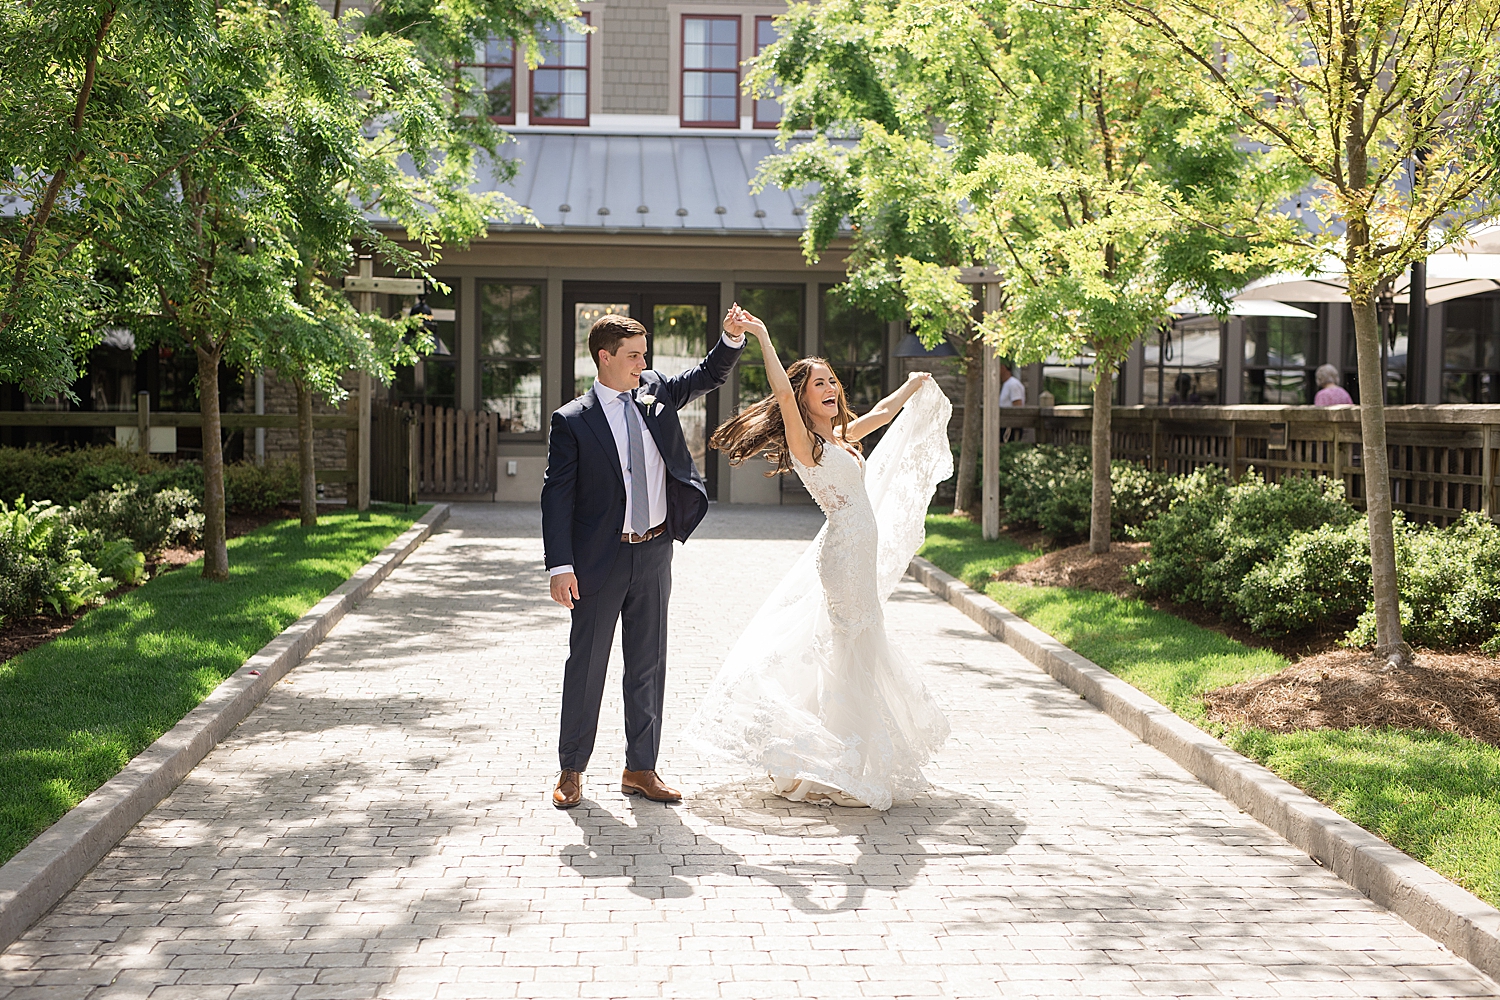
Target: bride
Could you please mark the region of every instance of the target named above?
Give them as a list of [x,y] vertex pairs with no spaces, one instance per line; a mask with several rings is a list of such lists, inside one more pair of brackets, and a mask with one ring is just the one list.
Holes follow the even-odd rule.
[[[918,373],[860,418],[850,412],[840,383],[826,360],[808,357],[783,368],[762,321],[735,305],[724,326],[732,334],[754,333],[760,344],[773,396],[744,410],[717,429],[710,443],[736,464],[763,452],[779,474],[795,471],[828,518],[824,529],[758,612],[728,658],[689,727],[687,737],[710,752],[770,775],[775,791],[788,799],[883,809],[927,786],[920,769],[948,737],[948,724],[905,656],[887,640],[882,606],[924,539],[924,516],[936,485],[953,473],[947,426],[952,406],[928,373]],[[860,439],[897,417],[869,461],[861,455]]]

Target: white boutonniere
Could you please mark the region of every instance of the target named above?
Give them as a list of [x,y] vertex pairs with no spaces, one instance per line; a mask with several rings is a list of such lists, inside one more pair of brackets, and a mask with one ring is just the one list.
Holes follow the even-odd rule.
[[637,397],[637,401],[654,415],[659,415],[663,408],[663,404],[657,402],[656,397],[652,394],[645,394]]

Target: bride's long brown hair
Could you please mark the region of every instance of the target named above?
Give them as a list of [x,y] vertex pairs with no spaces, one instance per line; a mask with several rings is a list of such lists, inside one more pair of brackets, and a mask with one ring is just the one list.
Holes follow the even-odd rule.
[[[766,477],[792,472],[791,454],[787,444],[786,430],[780,406],[773,394],[746,408],[727,420],[716,429],[709,443],[711,447],[724,453],[732,465],[738,465],[762,452],[775,467]],[[793,362],[786,370],[803,423],[811,439],[814,464],[821,462],[825,441],[813,431],[813,421],[807,405],[805,390],[814,366],[821,365],[833,372],[832,364],[820,357],[808,357]],[[833,375],[838,394],[838,411],[832,422],[840,438],[845,438],[848,425],[855,416],[848,407],[842,383]],[[845,440],[845,444],[861,450],[858,443]]]

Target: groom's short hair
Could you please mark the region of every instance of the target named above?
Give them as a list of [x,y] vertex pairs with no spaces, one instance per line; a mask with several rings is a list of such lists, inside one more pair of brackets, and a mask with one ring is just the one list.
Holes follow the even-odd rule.
[[602,316],[593,323],[589,333],[589,344],[590,354],[597,366],[599,362],[599,351],[606,351],[612,355],[617,354],[622,340],[635,336],[645,336],[647,331],[640,322],[627,316],[608,314]]

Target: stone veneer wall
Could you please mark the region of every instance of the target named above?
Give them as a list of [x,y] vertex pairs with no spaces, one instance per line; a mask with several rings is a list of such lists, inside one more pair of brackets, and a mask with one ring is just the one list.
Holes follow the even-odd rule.
[[[346,465],[347,432],[343,430],[315,430],[314,435],[314,461],[317,469],[344,469]],[[294,386],[268,371],[265,377],[265,412],[271,414],[296,414],[296,398]],[[297,434],[294,429],[268,428],[265,433],[265,453],[267,462],[296,462],[298,457]],[[316,393],[313,398],[313,413],[357,413],[357,401],[352,393],[355,384],[354,376],[348,375],[343,384],[352,392],[341,406],[334,406]],[[254,413],[254,375],[245,379],[244,412]],[[340,499],[346,495],[343,483],[327,483],[322,496],[327,499]],[[246,432],[244,452],[247,461],[254,458],[254,430]]]

